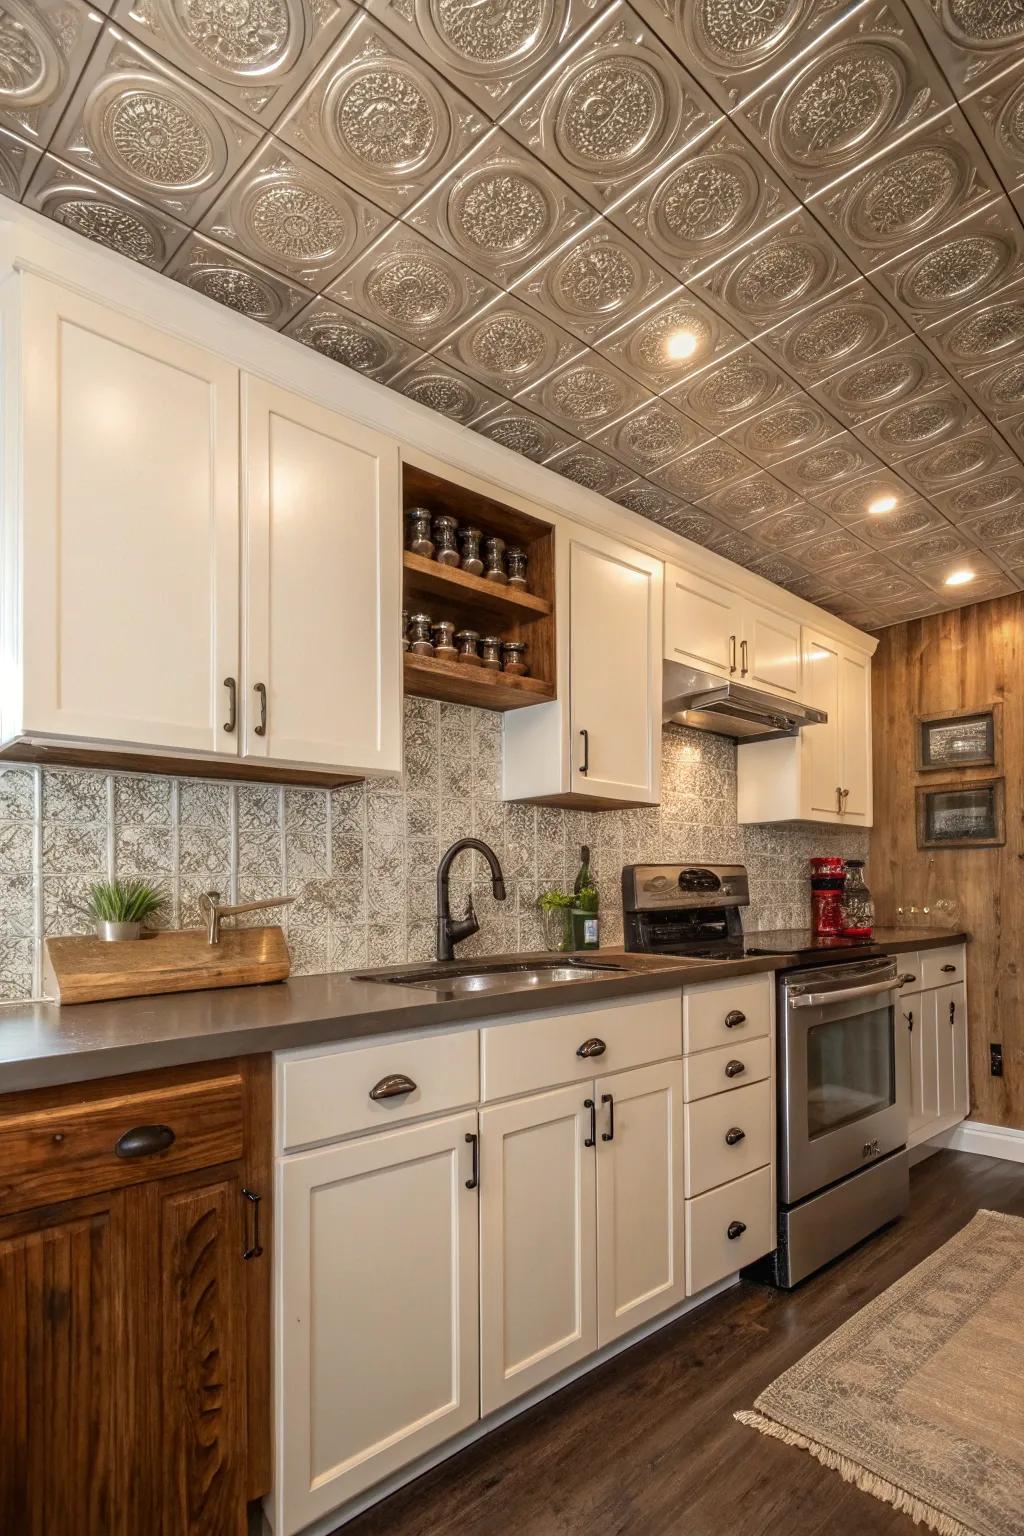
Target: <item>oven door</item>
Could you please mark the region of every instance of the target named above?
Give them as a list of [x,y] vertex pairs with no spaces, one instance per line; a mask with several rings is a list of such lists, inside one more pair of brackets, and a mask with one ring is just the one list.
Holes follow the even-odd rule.
[[898,982],[892,962],[877,962],[794,974],[784,981],[780,1054],[780,1198],[789,1205],[905,1145],[908,1130],[909,1090],[907,1053],[896,1047],[895,1010]]

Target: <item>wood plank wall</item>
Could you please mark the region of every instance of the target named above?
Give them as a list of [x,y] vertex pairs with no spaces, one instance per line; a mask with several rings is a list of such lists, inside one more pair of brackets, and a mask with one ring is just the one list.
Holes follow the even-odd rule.
[[[973,936],[968,948],[968,1002],[971,1066],[971,1118],[1024,1130],[1024,593],[882,630],[873,665],[874,752],[874,821],[869,868],[881,924],[897,922],[896,906],[948,897],[959,901],[962,925]],[[930,781],[982,779],[1002,774],[1006,787],[1006,846],[982,849],[918,850],[916,842],[914,786]],[[919,774],[915,769],[914,722],[917,715],[984,706],[997,700],[1003,703],[1002,762],[997,768]],[[989,1075],[989,1043],[1002,1042],[1006,1075],[1000,1080]]]

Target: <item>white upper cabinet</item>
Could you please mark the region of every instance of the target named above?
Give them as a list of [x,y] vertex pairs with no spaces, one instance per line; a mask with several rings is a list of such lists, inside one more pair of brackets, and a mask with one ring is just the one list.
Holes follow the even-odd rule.
[[[800,620],[758,602],[714,579],[681,566],[669,564],[665,573],[664,660],[783,696],[798,697],[801,687]],[[666,682],[668,697],[674,689],[670,668]],[[677,692],[685,691],[686,683],[682,680]]]
[[35,734],[235,756],[238,734],[224,729],[230,723],[228,679],[239,673],[238,370],[214,355],[28,275],[22,278],[22,344],[24,432],[22,452],[22,697],[5,707],[4,736]]
[[740,681],[755,688],[795,698],[801,696],[801,626],[797,619],[756,603],[745,601],[740,649]]
[[393,441],[305,399],[248,376],[243,385],[244,460],[246,468],[244,532],[246,693],[243,712],[245,756],[364,771],[401,770],[401,671],[398,615],[401,605],[401,532],[398,449]]

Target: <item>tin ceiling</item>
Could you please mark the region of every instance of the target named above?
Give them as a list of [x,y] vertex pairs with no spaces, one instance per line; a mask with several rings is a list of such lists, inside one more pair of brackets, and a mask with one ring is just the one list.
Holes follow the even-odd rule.
[[0,0],[0,189],[28,206],[348,365],[868,628],[1024,587],[1024,0],[633,0],[109,0],[106,14],[77,0]]

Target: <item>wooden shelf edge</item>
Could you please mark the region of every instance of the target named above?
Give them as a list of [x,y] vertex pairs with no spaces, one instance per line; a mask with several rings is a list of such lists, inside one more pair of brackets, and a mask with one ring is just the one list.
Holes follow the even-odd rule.
[[500,711],[506,711],[555,699],[555,689],[551,684],[531,677],[510,676],[480,667],[476,668],[460,663],[406,653],[404,660],[405,692],[409,694]]
[[474,600],[482,606],[489,606],[496,610],[510,612],[519,618],[546,617],[552,613],[552,602],[533,593],[491,582],[466,572],[457,567],[446,566],[407,550],[403,552],[403,565],[408,577],[407,586],[418,584],[439,594],[451,593],[452,599]]

